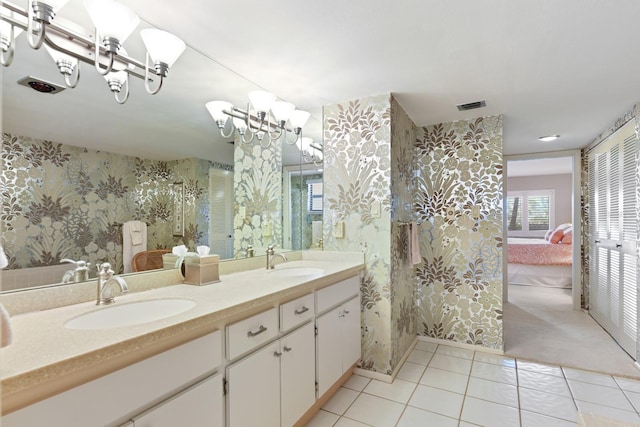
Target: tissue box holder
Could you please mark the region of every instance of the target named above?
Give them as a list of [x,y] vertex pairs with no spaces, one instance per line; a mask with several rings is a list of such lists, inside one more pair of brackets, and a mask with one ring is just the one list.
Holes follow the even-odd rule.
[[219,255],[206,255],[208,256],[194,257],[189,257],[185,258],[185,276],[184,283],[200,286],[220,282],[219,275]]

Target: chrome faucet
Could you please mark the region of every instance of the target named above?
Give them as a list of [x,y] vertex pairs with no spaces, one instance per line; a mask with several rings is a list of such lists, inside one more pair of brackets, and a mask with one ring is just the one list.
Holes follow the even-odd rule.
[[114,298],[112,294],[112,289],[115,284],[119,285],[121,292],[124,293],[128,292],[128,287],[123,278],[115,275],[109,263],[105,262],[99,266],[97,293],[97,298],[96,305],[106,305],[115,302]]
[[284,262],[288,261],[285,255],[280,253],[275,253],[274,247],[273,245],[269,245],[266,252],[266,268],[269,269],[274,269],[275,267],[274,263],[275,261],[275,257],[278,256],[282,258],[283,262]]

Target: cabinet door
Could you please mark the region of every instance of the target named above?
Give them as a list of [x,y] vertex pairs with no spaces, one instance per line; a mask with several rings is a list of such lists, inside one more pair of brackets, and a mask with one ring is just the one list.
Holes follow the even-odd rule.
[[315,370],[314,347],[314,328],[312,322],[289,334],[281,339],[281,427],[291,427],[315,402]]
[[227,398],[227,427],[246,427],[250,426],[273,427],[280,427],[280,356],[279,342],[275,342],[241,360],[227,368],[228,393]]
[[339,314],[343,309],[341,305],[317,318],[316,323],[318,334],[316,337],[316,376],[318,383],[318,397],[320,397],[339,379],[342,374],[342,348],[341,329],[342,323]]
[[355,297],[343,304],[340,319],[342,320],[340,328],[342,332],[342,374],[357,361],[361,358],[361,332],[360,309],[360,297]]
[[179,425],[187,425],[195,427],[201,427],[210,426],[223,427],[223,393],[222,374],[218,374],[203,381],[154,407],[142,414],[132,419],[134,427],[173,427]]

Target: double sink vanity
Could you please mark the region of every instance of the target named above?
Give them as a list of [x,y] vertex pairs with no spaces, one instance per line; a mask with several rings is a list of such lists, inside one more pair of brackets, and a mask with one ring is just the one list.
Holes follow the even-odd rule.
[[51,288],[28,291],[32,295],[3,295],[0,300],[12,315],[13,343],[0,350],[3,426],[96,426],[159,427],[180,425],[233,427],[302,425],[349,375],[360,356],[360,275],[364,268],[363,253],[307,251],[287,254],[289,260],[267,271],[258,258],[220,263],[221,282],[204,286],[184,285],[178,270],[164,270],[124,276],[130,293],[115,295],[116,303],[100,307],[95,305],[95,281],[73,285],[65,291]]

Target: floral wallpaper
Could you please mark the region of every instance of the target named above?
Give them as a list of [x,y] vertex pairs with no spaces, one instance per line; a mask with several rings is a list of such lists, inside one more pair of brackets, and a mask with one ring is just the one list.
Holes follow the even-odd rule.
[[250,144],[242,143],[240,139],[236,138],[234,156],[234,192],[235,196],[234,211],[234,255],[244,251],[251,245],[258,250],[255,255],[264,255],[261,249],[266,249],[269,244],[279,245],[282,241],[282,149],[280,141],[275,141],[265,148],[256,141]]
[[391,326],[391,340],[392,344],[391,367],[395,368],[400,362],[401,358],[414,341],[418,330],[416,298],[416,281],[415,267],[409,264],[409,253],[408,249],[409,233],[407,222],[417,219],[413,209],[413,201],[415,186],[414,176],[418,171],[413,145],[417,134],[416,125],[392,96],[391,101],[391,268],[390,272]]
[[503,165],[502,146],[502,116],[493,116],[429,126],[419,129],[415,147],[419,169],[414,207],[420,226],[420,242],[424,263],[417,268],[418,332],[421,335],[495,349],[503,349],[502,307],[503,261],[502,234]]
[[[208,171],[210,166],[231,170],[231,166],[195,159],[186,159],[167,162],[150,160],[104,152],[21,136],[3,133],[2,150],[2,217],[3,225],[2,244],[10,260],[9,268],[14,269],[58,264],[61,258],[82,259],[94,265],[109,260],[117,271],[122,271],[122,223],[134,219],[148,222],[148,249],[165,248],[184,243],[191,248],[207,242],[208,202]],[[173,196],[171,185],[175,182],[183,182],[185,186],[185,237],[173,237],[172,232]]]
[[[362,326],[362,368],[387,374],[391,374],[415,337],[414,307],[415,285],[412,270],[401,257],[400,247],[406,244],[397,221],[404,221],[405,207],[410,204],[410,183],[411,145],[414,138],[414,126],[406,114],[389,94],[386,94],[324,107],[324,247],[328,250],[361,251],[365,253],[366,270],[361,286]],[[333,232],[335,223],[344,223],[344,237],[336,237]]]

